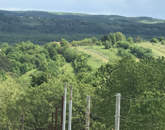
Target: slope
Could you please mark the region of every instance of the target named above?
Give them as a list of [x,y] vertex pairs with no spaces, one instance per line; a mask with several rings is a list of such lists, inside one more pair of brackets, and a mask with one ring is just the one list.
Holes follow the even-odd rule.
[[[100,67],[100,66],[109,62],[109,63],[114,64],[119,61],[122,57],[118,55],[118,50],[121,48],[116,48],[104,49],[104,47],[102,46],[76,46],[78,47],[73,47],[77,50],[89,55],[90,56],[88,60],[88,64],[94,69],[96,69]],[[165,45],[162,45],[158,43],[159,44],[153,44],[149,42],[141,42],[143,43],[139,43],[135,45],[145,48],[149,48],[152,49],[152,53],[155,58],[162,57],[162,56],[165,57]],[[138,57],[137,60],[138,62]]]
[[0,42],[10,42],[10,43],[29,40],[38,43],[42,43],[50,41],[59,40],[62,38],[66,38],[68,40],[79,40],[86,37],[96,36],[99,37],[110,32],[122,32],[128,36],[134,36],[132,37],[141,36],[147,39],[156,36],[165,36],[165,21],[163,20],[146,17],[126,17],[114,15],[92,15],[72,13],[60,13],[36,11],[0,11]]
[[114,48],[110,49],[107,50],[106,48],[105,50],[103,46],[79,46],[75,48],[77,49],[77,50],[85,53],[86,54],[87,54],[91,57],[88,59],[88,63],[91,67],[92,66],[93,69],[99,68],[100,66],[109,62],[113,64],[117,62],[119,59],[120,61],[121,56],[120,58],[117,54],[117,49]]

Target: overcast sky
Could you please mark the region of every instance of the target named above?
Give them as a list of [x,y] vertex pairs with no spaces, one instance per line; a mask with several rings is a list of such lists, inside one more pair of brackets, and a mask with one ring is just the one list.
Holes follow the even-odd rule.
[[111,15],[113,14],[127,16],[148,16],[152,17],[165,19],[165,9],[164,4],[165,6],[165,0],[0,0],[0,9],[17,10],[39,10],[61,12],[74,12],[81,13],[100,14],[106,14]]

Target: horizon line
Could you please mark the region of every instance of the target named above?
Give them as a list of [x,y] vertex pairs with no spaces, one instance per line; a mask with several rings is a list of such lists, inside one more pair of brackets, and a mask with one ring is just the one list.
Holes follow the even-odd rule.
[[10,12],[15,11],[23,11],[21,12],[25,11],[29,12],[27,11],[42,12],[55,13],[64,13],[68,14],[66,13],[70,14],[68,13],[72,14],[70,13],[75,14],[90,15],[97,15],[110,16],[114,16],[112,15],[116,16],[129,17],[127,18],[131,17],[129,18],[133,17],[132,18],[140,17],[138,18],[142,17],[155,18],[153,19],[165,20],[165,19],[161,18],[154,17],[150,16],[139,16],[141,15],[134,16],[130,16],[118,14],[103,13],[99,13],[87,12],[82,12],[68,11],[59,11],[61,10],[55,11],[51,10],[39,9],[29,9],[31,8],[27,9],[15,8],[0,8],[1,11],[12,11]]

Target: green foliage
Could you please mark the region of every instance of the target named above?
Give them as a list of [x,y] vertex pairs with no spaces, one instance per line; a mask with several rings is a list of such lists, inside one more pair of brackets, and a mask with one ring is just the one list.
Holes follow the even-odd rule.
[[122,48],[119,48],[118,51],[118,55],[122,57],[132,57],[132,54],[128,51],[130,50],[126,50]]
[[61,46],[64,47],[68,47],[69,46],[69,42],[67,40],[63,39],[62,39],[60,43]]
[[93,43],[97,43],[98,39],[95,37],[93,37],[91,38]]
[[165,42],[165,37],[159,37],[157,38],[152,38],[151,41],[153,43],[161,43],[163,46]]
[[96,42],[96,45],[100,46],[104,45],[103,44],[100,40]]
[[151,41],[153,43],[158,43],[160,41],[156,38],[152,38]]
[[143,58],[152,57],[152,50],[151,49],[147,49],[140,47],[136,46],[132,46],[130,49],[131,51],[130,52],[134,55],[139,58]]
[[133,43],[134,43],[134,38],[132,37],[128,37],[127,40],[128,42]]
[[104,43],[105,49],[108,49],[112,47],[112,41],[110,41],[106,40]]
[[31,83],[32,87],[40,86],[42,83],[48,82],[48,77],[46,73],[42,72],[35,72],[35,73],[31,75],[32,79]]
[[74,46],[89,46],[92,45],[90,46],[95,45],[98,43],[98,40],[94,37],[90,38],[86,38],[82,40],[78,41],[73,41],[70,43]]
[[[58,46],[58,45],[51,43],[48,45],[42,46],[36,45],[30,42],[23,42],[13,46],[9,46],[1,49],[5,51],[4,52],[6,59],[11,62],[11,68],[12,72],[14,72],[18,74],[25,74],[25,73],[34,69],[43,70],[41,71],[46,71],[49,62],[56,61],[57,66],[59,66],[63,65],[64,59],[64,58],[59,55],[57,51],[59,47]],[[5,66],[6,68],[9,64],[9,63]],[[4,64],[5,62],[5,61],[1,63]]]
[[75,73],[86,72],[90,71],[91,69],[91,67],[87,64],[88,56],[86,55],[82,55],[78,56],[75,60],[74,59],[73,66]]
[[137,62],[129,58],[127,58],[122,60],[117,64],[113,66],[109,64],[101,67],[98,71],[96,77],[96,84],[97,88],[96,93],[98,97],[96,99],[98,102],[93,106],[95,109],[94,113],[100,118],[100,121],[106,125],[106,129],[110,129],[114,128],[114,120],[115,110],[115,93],[122,93],[121,108],[121,129],[129,129],[140,130],[138,129],[144,130],[149,129],[154,130],[158,127],[164,130],[165,126],[164,123],[165,119],[163,115],[161,115],[165,113],[164,106],[164,100],[165,96],[164,91],[165,84],[164,80],[165,70],[164,72],[165,63],[165,59],[147,59],[141,60]]
[[49,54],[49,56],[52,60],[56,60],[58,52],[56,51],[60,48],[60,44],[55,42],[50,42],[52,43],[47,43],[45,46],[45,47],[47,50]]
[[122,33],[121,32],[117,32],[115,33],[109,33],[109,35],[105,35],[102,39],[102,41],[106,41],[106,40],[110,41],[111,40],[113,44],[113,46],[116,42],[121,41],[125,41],[126,40],[126,36]]
[[0,81],[3,81],[7,79],[6,74],[4,71],[0,70]]
[[19,112],[19,110],[17,106],[17,103],[15,103],[19,100],[20,96],[22,93],[23,92],[20,86],[15,80],[10,77],[8,77],[5,81],[1,81],[0,88],[1,102],[0,100],[1,109],[0,118],[1,124],[0,128],[3,129],[13,129],[14,125],[16,127],[14,128],[19,128],[19,122],[17,122],[20,118],[21,112]]
[[[142,44],[132,44],[131,40],[126,41],[126,37],[121,33],[113,33],[102,38],[103,42],[96,39],[95,37],[82,41],[76,41],[74,45],[79,47],[73,47],[64,38],[61,43],[57,42],[46,43],[44,46],[36,45],[31,42],[23,42],[13,45],[4,44],[0,45],[1,50],[0,55],[0,111],[0,129],[9,130],[20,129],[20,119],[23,115],[25,120],[24,123],[25,129],[47,129],[51,122],[52,112],[55,112],[55,107],[59,106],[59,114],[61,109],[61,97],[63,96],[64,86],[66,83],[69,91],[69,87],[72,86],[73,90],[73,107],[72,130],[81,130],[85,129],[86,96],[90,95],[92,100],[91,105],[91,130],[111,130],[114,126],[115,104],[115,93],[122,93],[121,108],[121,129],[136,130],[154,130],[158,128],[163,129],[165,128],[164,122],[165,106],[164,100],[165,96],[165,69],[165,58],[160,58],[156,59],[152,58],[152,50],[139,47]],[[104,49],[106,42],[110,45],[110,49]],[[150,44],[152,46],[156,46],[159,50],[161,45],[156,45]],[[91,66],[97,66],[92,71]],[[88,45],[88,41],[90,46],[78,46],[81,45]],[[60,113],[57,118],[60,120]],[[103,40],[105,37],[107,40]],[[94,44],[100,44],[97,46]],[[68,92],[67,100],[69,96]],[[99,46],[103,44],[104,46]]]
[[126,37],[123,33],[119,32],[116,32],[115,36],[116,34],[116,41],[126,41]]
[[158,38],[160,42],[164,40],[165,40],[165,37],[162,37],[162,36]]
[[131,46],[131,44],[129,42],[125,41],[121,41],[117,42],[117,47],[120,47],[125,49],[129,49]]
[[165,45],[165,40],[162,40],[161,43],[163,45]]
[[75,50],[71,48],[61,48],[59,51],[63,56],[66,60],[68,62],[72,62],[78,57],[79,53]]
[[117,33],[111,33],[108,35],[103,36],[101,40],[103,40],[101,41],[105,43],[103,43],[105,47],[105,49],[108,49],[112,47],[115,47],[116,45],[117,44],[121,42],[122,42],[126,41],[126,37],[123,33],[119,32],[115,32]]
[[9,71],[11,66],[11,64],[7,57],[2,55],[1,56],[1,51],[0,54],[0,72],[1,70],[5,71]]
[[[142,17],[138,18],[132,18],[120,16],[111,15],[111,16],[94,15],[90,15],[68,14],[63,14],[35,11],[24,11],[20,12],[16,11],[4,11],[0,10],[0,42],[19,43],[17,42],[30,40],[35,43],[42,44],[46,42],[54,41],[59,41],[64,38],[70,41],[74,40],[78,40],[95,36],[99,38],[104,34],[108,34],[110,32],[116,32],[120,31],[129,36],[135,37],[139,35],[145,39],[149,39],[156,36],[156,37],[165,36],[165,21],[151,18]],[[147,24],[152,23],[154,24]]]

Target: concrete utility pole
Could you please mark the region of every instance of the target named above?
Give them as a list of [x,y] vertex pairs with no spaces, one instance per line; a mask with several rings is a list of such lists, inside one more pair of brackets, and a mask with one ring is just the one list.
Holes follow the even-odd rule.
[[87,104],[86,117],[86,130],[90,130],[90,101],[91,103],[90,99],[91,101],[90,96],[87,96]]
[[115,121],[115,130],[120,130],[120,105],[121,95],[122,94],[118,93],[116,95],[116,108]]
[[61,121],[60,130],[64,129],[63,128],[63,112],[64,100],[64,96],[62,96],[61,105]]
[[72,116],[72,86],[70,89],[70,95],[69,108],[69,115],[68,126],[68,130],[71,130]]
[[64,98],[63,111],[63,121],[62,130],[65,130],[66,118],[66,109],[67,95],[67,86],[65,84],[64,93]]

